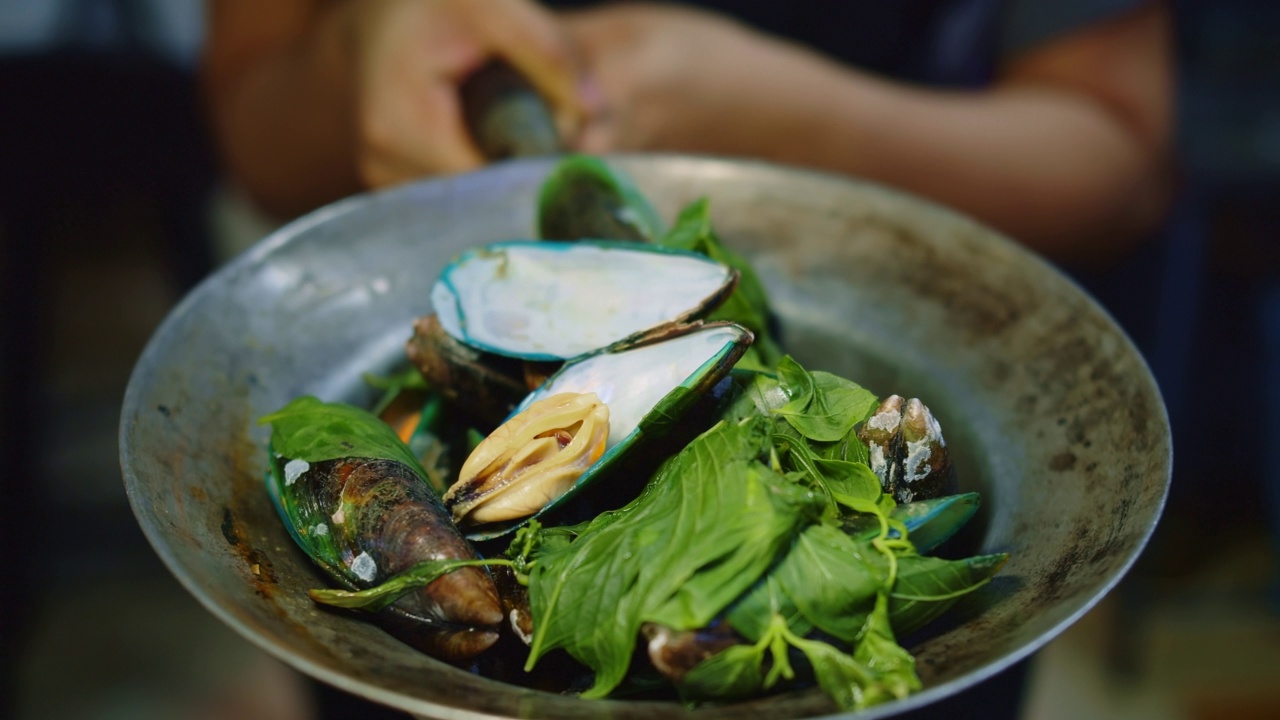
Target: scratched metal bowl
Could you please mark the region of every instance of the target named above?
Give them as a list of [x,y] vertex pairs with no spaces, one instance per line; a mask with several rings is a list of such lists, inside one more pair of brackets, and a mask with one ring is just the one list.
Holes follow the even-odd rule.
[[[1009,552],[1010,560],[996,580],[963,600],[939,626],[911,641],[925,689],[908,699],[867,711],[859,717],[878,718],[916,709],[978,683],[1035,651],[1081,616],[1120,580],[1147,542],[1163,506],[1171,469],[1170,433],[1161,396],[1141,356],[1105,312],[1059,272],[1000,235],[954,212],[871,184],[759,163],[674,156],[616,157],[667,218],[695,197],[710,196],[716,227],[728,243],[750,255],[770,292],[790,351],[805,365],[854,378],[882,395],[894,392],[922,397],[938,414],[957,460],[962,489],[982,491],[985,506],[963,539],[969,551]],[[171,571],[210,611],[257,645],[310,676],[371,700],[427,717],[649,718],[676,705],[614,701],[590,701],[515,687],[456,669],[406,647],[371,624],[316,609],[304,592],[325,582],[286,534],[263,488],[266,432],[255,419],[300,394],[371,403],[359,374],[399,363],[412,318],[429,312],[428,287],[447,261],[465,247],[532,234],[536,191],[551,162],[527,159],[448,179],[426,181],[335,203],[287,226],[208,279],[171,312],[138,361],[124,401],[120,442],[125,485],[140,526]],[[709,718],[813,717],[838,713],[821,692],[805,691],[695,712]]]

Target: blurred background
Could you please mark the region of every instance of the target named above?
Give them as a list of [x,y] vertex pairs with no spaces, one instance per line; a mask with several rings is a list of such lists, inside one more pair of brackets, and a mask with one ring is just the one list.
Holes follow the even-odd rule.
[[[167,310],[216,265],[218,229],[238,220],[226,214],[195,76],[204,30],[200,0],[0,0],[0,443],[5,461],[2,536],[12,569],[3,591],[3,716],[22,718],[340,718],[346,706],[241,639],[200,607],[164,569],[135,524],[122,487],[115,444],[120,404],[133,362]],[[1023,706],[1025,718],[1280,718],[1280,554],[1280,57],[1280,3],[1202,0],[1175,3],[1178,42],[1178,113],[1182,190],[1165,232],[1120,268],[1081,278],[1141,345],[1166,395],[1175,433],[1175,477],[1170,501],[1157,535],[1137,567],[1103,603],[1034,658]]]

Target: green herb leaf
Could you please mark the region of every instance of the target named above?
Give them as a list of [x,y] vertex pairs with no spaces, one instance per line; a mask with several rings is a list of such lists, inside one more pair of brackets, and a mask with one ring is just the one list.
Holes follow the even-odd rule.
[[681,211],[674,226],[658,243],[663,246],[695,251],[738,270],[740,274],[738,285],[720,307],[708,317],[712,320],[728,320],[743,325],[753,332],[755,340],[739,364],[744,368],[757,369],[768,369],[775,366],[783,354],[768,329],[769,304],[766,292],[751,264],[724,245],[715,234],[711,226],[708,199],[702,198],[693,202]]
[[428,390],[428,384],[425,378],[415,366],[410,365],[399,371],[390,375],[382,376],[366,373],[362,375],[363,381],[375,389],[384,390],[383,394],[370,411],[374,416],[381,415],[402,392],[409,390]]
[[800,612],[793,601],[782,590],[773,571],[730,606],[726,612],[726,619],[737,632],[752,641],[761,641],[769,632],[775,617],[780,616],[788,627],[795,633],[802,636],[807,634],[814,628]]
[[809,661],[819,685],[843,710],[862,709],[875,704],[875,696],[866,691],[874,687],[875,677],[871,670],[848,654],[826,643],[811,641],[803,641],[796,644]]
[[401,597],[419,588],[424,587],[439,578],[461,567],[492,565],[511,565],[511,561],[499,560],[451,559],[430,561],[419,563],[374,587],[358,591],[349,591],[334,589],[311,589],[308,594],[314,601],[331,606],[374,612],[384,609]]
[[312,396],[303,396],[292,401],[280,410],[260,418],[259,424],[270,424],[272,428],[271,446],[274,452],[286,458],[306,461],[310,463],[345,458],[374,458],[396,461],[410,468],[426,482],[428,476],[419,462],[392,429],[368,411],[344,403],[325,403]]
[[844,440],[858,423],[865,419],[876,406],[876,396],[853,382],[822,371],[807,372],[788,355],[780,361],[778,367],[778,380],[791,401],[773,412],[783,417],[803,436],[816,442],[834,442]]
[[[803,522],[821,507],[820,499],[765,467],[757,458],[767,453],[769,419],[759,417],[737,424],[722,422],[696,439],[661,467],[640,497],[618,512],[608,513],[591,522],[571,544],[552,552],[545,545],[536,558],[529,591],[536,626],[528,667],[549,651],[560,646],[595,671],[595,683],[583,697],[601,697],[617,686],[629,666],[640,625],[648,619],[680,629],[704,626],[760,577]],[[714,583],[700,577],[713,572]]]
[[915,672],[915,659],[896,640],[891,625],[886,594],[881,592],[876,598],[875,607],[867,618],[865,626],[856,646],[854,659],[876,672],[876,681],[864,695],[864,701],[873,704],[891,699],[901,699],[922,686]]
[[763,691],[765,678],[762,668],[766,648],[756,645],[734,645],[697,664],[683,678],[679,687],[682,698],[699,700],[708,699],[730,700],[748,697]]
[[890,597],[889,610],[893,626],[898,632],[904,634],[912,632],[939,616],[952,606],[959,597],[980,587],[999,571],[1007,559],[1007,554],[995,554],[950,561],[926,556],[907,556],[899,559],[897,579]]
[[859,544],[836,528],[821,524],[807,527],[772,574],[782,591],[808,623],[835,637],[852,643],[861,629],[861,620],[872,597],[883,588],[886,578],[883,567],[867,561],[864,556],[871,551],[868,543]]

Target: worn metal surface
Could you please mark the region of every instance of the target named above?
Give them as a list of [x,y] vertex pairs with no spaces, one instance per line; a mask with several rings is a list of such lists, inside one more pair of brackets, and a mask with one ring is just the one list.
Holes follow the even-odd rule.
[[[962,490],[981,490],[986,505],[966,538],[969,550],[1008,551],[1012,558],[995,581],[963,601],[946,622],[911,643],[926,689],[910,699],[862,714],[882,718],[954,693],[1025,657],[1074,621],[1116,583],[1143,547],[1161,512],[1172,463],[1165,408],[1143,360],[1104,312],[1059,273],[1013,244],[959,215],[875,186],[762,164],[671,156],[617,158],[666,217],[697,196],[710,196],[716,225],[730,244],[752,255],[783,319],[787,347],[806,365],[847,375],[880,392],[920,396],[936,411],[956,456]],[[397,362],[415,317],[428,312],[429,284],[452,255],[474,244],[529,235],[533,225],[535,192],[551,161],[533,159],[339,202],[288,226],[206,281],[166,318],[140,359],[125,397],[120,440],[126,488],[142,529],[170,569],[207,608],[249,639],[307,674],[376,701],[431,717],[647,718],[679,706],[575,699],[506,685],[442,664],[392,639],[373,625],[317,609],[304,592],[324,582],[287,536],[263,489],[266,432],[254,419],[302,393],[367,403],[358,375]],[[809,717],[834,713],[834,707],[816,691],[697,711],[698,716],[724,718]]]

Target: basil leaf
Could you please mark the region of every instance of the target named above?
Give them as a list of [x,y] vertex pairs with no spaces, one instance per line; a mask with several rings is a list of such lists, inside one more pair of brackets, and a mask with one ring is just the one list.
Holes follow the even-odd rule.
[[841,460],[869,465],[869,453],[867,447],[857,435],[856,425],[841,439],[832,443],[821,443],[815,442],[811,443],[816,454],[826,459]]
[[352,591],[333,589],[312,589],[308,594],[316,602],[332,606],[374,612],[384,609],[406,594],[428,585],[437,579],[461,567],[491,565],[510,565],[509,561],[476,559],[447,559],[421,562],[375,586],[364,590]]
[[[570,545],[538,554],[531,576],[530,599],[536,628],[527,668],[547,652],[560,646],[596,672],[595,683],[582,696],[601,697],[618,685],[629,665],[641,623],[652,619],[682,630],[705,625],[756,580],[806,519],[821,508],[821,499],[800,489],[755,460],[767,451],[769,419],[758,417],[740,424],[720,422],[662,465],[640,497],[621,510],[593,520]],[[718,587],[696,577],[702,571],[715,571]]]
[[820,687],[844,710],[863,709],[889,700],[902,698],[922,686],[915,673],[913,657],[897,644],[889,625],[884,594],[879,593],[873,611],[868,615],[853,654],[848,654],[826,643],[791,637],[792,644],[803,652],[809,661]]
[[780,361],[778,367],[778,379],[790,401],[773,412],[783,417],[803,436],[816,442],[834,442],[843,440],[852,432],[855,425],[865,419],[876,406],[876,396],[853,382],[822,371],[807,372],[788,355]]
[[786,404],[789,400],[778,380],[760,372],[743,372],[738,364],[734,369],[732,376],[734,380],[736,394],[721,414],[725,420],[738,421],[755,415],[772,416],[772,411]]
[[798,645],[808,660],[820,687],[828,695],[844,710],[862,709],[875,704],[874,695],[866,693],[866,689],[874,686],[874,674],[870,669],[853,657],[826,643],[806,641]]
[[365,383],[376,389],[383,390],[383,394],[370,411],[375,416],[379,415],[390,406],[404,390],[428,390],[427,380],[415,366],[410,365],[402,370],[391,375],[381,376],[368,373],[363,374],[362,378]]
[[864,463],[825,458],[817,454],[809,443],[792,428],[787,429],[792,429],[792,433],[780,432],[793,469],[805,473],[815,482],[820,483],[828,492],[873,502],[881,498],[883,491],[879,477]]
[[865,626],[855,648],[854,659],[877,672],[877,680],[864,695],[864,700],[872,704],[891,699],[900,699],[921,688],[921,683],[915,672],[914,657],[897,643],[891,626],[888,608],[889,604],[884,593],[879,593],[876,598],[875,607],[867,618]]
[[343,403],[325,403],[312,396],[303,396],[292,401],[283,408],[259,419],[259,424],[270,424],[272,428],[271,446],[274,452],[286,458],[305,461],[309,463],[352,457],[391,460],[407,466],[426,482],[427,474],[419,462],[392,429],[368,411]]
[[[704,626],[711,622],[720,611],[740,595],[750,582],[742,583],[743,578],[757,578],[766,571],[787,541],[797,518],[777,513],[776,503],[783,496],[791,506],[803,508],[807,504],[812,506],[815,498],[793,483],[784,479],[765,466],[756,463],[746,469],[747,479],[730,527],[723,532],[708,529],[693,538],[704,537],[713,542],[722,534],[727,542],[736,535],[738,543],[731,554],[698,571],[686,582],[679,587],[671,598],[643,618],[679,629],[691,629]],[[721,498],[707,498],[714,502],[722,502]]]
[[808,634],[813,628],[786,594],[781,589],[772,572],[732,604],[726,612],[725,616],[730,625],[742,636],[754,642],[759,641],[768,633],[774,616],[781,616],[787,625],[798,635]]
[[744,698],[758,693],[764,689],[764,676],[762,666],[765,655],[765,648],[751,645],[734,645],[700,662],[684,675],[679,686],[681,697],[687,700],[713,699],[728,700]]
[[708,316],[708,320],[727,320],[743,325],[753,332],[755,340],[740,362],[743,367],[755,369],[767,369],[775,366],[783,354],[771,335],[768,325],[769,303],[764,287],[750,263],[724,245],[715,234],[711,226],[708,199],[702,198],[695,201],[682,210],[670,231],[659,241],[659,245],[697,252],[738,270],[740,275],[738,285],[721,306]]
[[831,489],[848,496],[873,500],[877,499],[884,493],[879,478],[865,463],[817,458],[813,461],[823,474],[823,478]]
[[889,610],[893,626],[901,635],[912,632],[939,616],[952,606],[959,597],[980,587],[999,571],[1008,557],[1002,553],[951,561],[925,556],[905,556],[898,559],[897,580],[890,595]]
[[773,573],[772,577],[800,614],[813,626],[833,636],[852,643],[862,628],[861,620],[869,600],[883,588],[886,578],[883,568],[867,562],[854,540],[836,528],[820,524],[806,528]]

